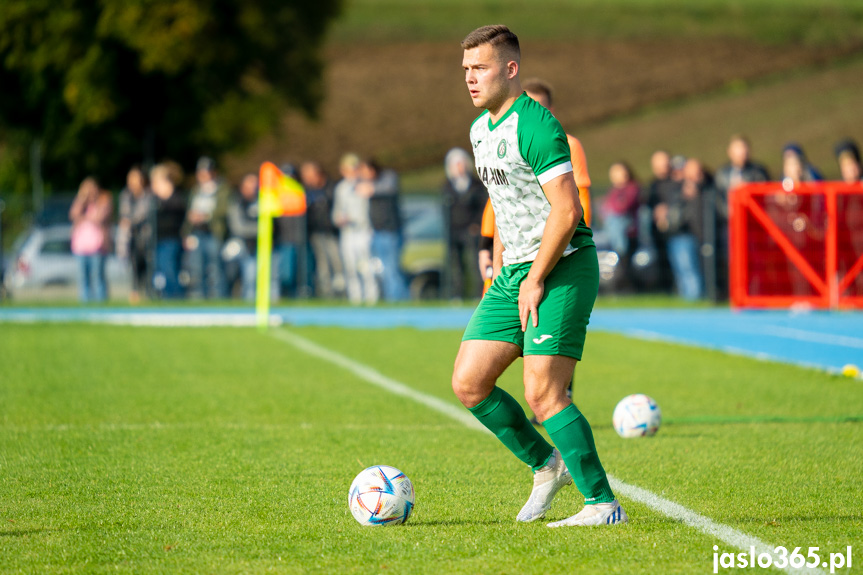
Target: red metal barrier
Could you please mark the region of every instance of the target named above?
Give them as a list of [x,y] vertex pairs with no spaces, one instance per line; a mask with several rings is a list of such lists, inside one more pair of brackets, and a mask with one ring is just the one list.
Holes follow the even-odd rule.
[[806,305],[816,308],[863,308],[863,184],[850,185],[836,182],[826,182],[792,185],[776,182],[746,185],[734,190],[730,197],[730,298],[733,306],[772,308]]

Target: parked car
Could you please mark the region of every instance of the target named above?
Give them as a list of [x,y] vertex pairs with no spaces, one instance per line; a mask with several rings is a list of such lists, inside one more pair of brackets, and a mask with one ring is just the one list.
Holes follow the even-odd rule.
[[656,291],[659,287],[661,269],[656,250],[650,245],[639,247],[632,252],[627,263],[622,259],[627,256],[619,254],[612,249],[609,239],[601,227],[593,228],[600,273],[599,284],[599,293],[624,293],[629,292],[644,293]]
[[[436,299],[440,297],[446,248],[443,213],[439,198],[435,196],[407,196],[402,199],[403,228],[405,241],[401,264],[407,276],[412,299]],[[621,256],[613,251],[607,238],[602,229],[594,229],[594,235],[599,263],[600,277],[599,288],[602,293],[614,293],[620,291],[624,282],[622,276]],[[637,287],[649,288],[656,269],[656,258],[652,251],[641,249],[634,254],[630,269],[630,274]]]
[[[14,244],[11,256],[8,261],[3,283],[8,296],[15,299],[72,299],[77,298],[78,262],[71,252],[71,225],[34,226],[19,237]],[[128,295],[131,283],[131,272],[128,265],[112,254],[108,258],[106,264],[106,278],[110,297],[123,296]]]
[[443,264],[445,255],[444,227],[443,214],[439,196],[402,196],[401,207],[403,226],[404,243],[401,261],[403,270],[406,275],[411,299],[437,299],[441,292]]

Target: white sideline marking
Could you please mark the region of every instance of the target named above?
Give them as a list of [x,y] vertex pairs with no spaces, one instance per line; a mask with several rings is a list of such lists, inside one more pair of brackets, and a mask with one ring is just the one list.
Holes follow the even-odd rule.
[[472,429],[491,433],[468,412],[464,409],[431,395],[416,390],[402,383],[385,376],[376,370],[294,334],[283,330],[272,330],[272,335],[312,355],[344,368],[368,382],[396,395],[406,397],[437,411],[459,422]]
[[[755,559],[763,553],[770,555],[774,563],[780,555],[773,552],[775,547],[757,538],[720,523],[645,489],[625,483],[608,474],[610,485],[615,492],[628,498],[639,502],[671,518],[681,522],[738,549],[747,552],[747,561],[750,548],[754,548]],[[807,574],[825,574],[823,570],[815,568],[800,568],[796,569],[789,566],[781,570],[790,573]],[[792,545],[785,557],[786,562],[794,548]],[[731,552],[730,550],[720,548],[719,553]],[[728,569],[719,568],[724,571]]]
[[[258,325],[254,313],[248,313],[142,312],[90,313],[67,313],[63,312],[55,313],[38,311],[18,314],[3,318],[4,322],[27,324],[46,322],[56,323],[79,322],[125,326],[148,327],[251,327]],[[280,317],[273,315],[269,321],[270,326],[281,325],[282,321]]]
[[[309,354],[344,368],[369,383],[400,396],[406,397],[457,421],[470,428],[491,434],[487,429],[465,410],[431,395],[421,392],[382,374],[376,370],[293,333],[283,330],[271,330],[273,336]],[[771,555],[774,563],[780,555],[773,552],[774,547],[757,538],[720,523],[645,489],[625,483],[608,474],[609,481],[614,491],[628,498],[643,504],[660,513],[696,529],[748,554],[754,546],[756,559],[762,552]],[[815,568],[809,569],[805,568],[795,569],[788,567],[782,571],[804,575],[825,574],[823,570]],[[703,558],[712,565],[713,548]],[[720,548],[719,552],[731,552]],[[793,548],[788,550],[789,556]]]

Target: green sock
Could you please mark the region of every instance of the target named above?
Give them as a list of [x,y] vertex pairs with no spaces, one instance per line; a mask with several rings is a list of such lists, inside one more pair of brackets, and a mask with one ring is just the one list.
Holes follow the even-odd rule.
[[574,404],[571,404],[547,420],[543,424],[556,447],[560,451],[578,489],[584,495],[586,504],[611,502],[615,498],[597,453],[590,425]]
[[538,432],[526,417],[524,411],[518,402],[510,395],[496,386],[488,397],[477,405],[469,409],[474,416],[498,438],[513,454],[535,471],[544,465],[551,456],[553,448]]

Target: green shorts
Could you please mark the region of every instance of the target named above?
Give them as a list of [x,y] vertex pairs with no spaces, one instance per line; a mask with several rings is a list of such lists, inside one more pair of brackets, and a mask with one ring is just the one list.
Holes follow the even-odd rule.
[[561,355],[581,360],[587,327],[592,309],[598,292],[599,272],[595,246],[585,246],[559,261],[546,278],[543,297],[538,307],[538,326],[533,328],[533,320],[529,317],[526,331],[522,333],[518,307],[519,286],[529,272],[532,262],[510,265],[503,268],[473,314],[461,340],[483,340],[511,342],[522,348],[524,355]]

